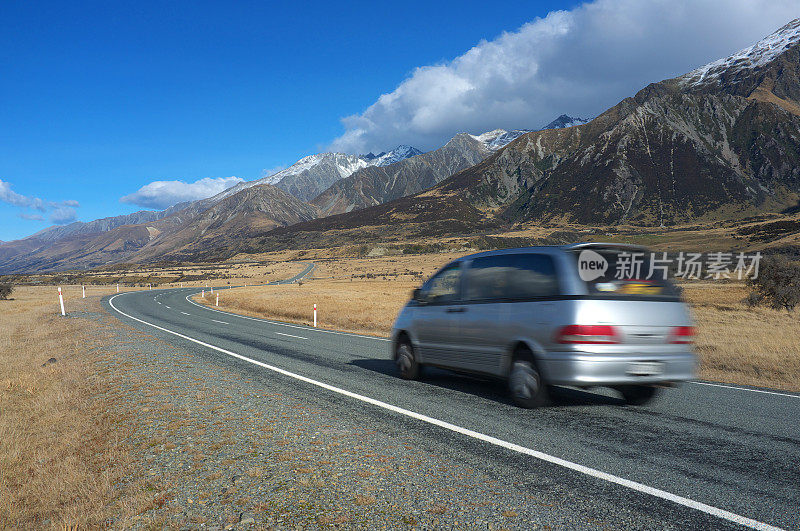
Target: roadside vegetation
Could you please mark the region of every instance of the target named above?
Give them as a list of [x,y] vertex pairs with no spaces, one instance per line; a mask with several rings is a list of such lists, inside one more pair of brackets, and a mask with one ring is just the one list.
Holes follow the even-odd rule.
[[6,300],[10,297],[13,292],[13,286],[8,283],[0,283],[0,300]]
[[781,309],[791,312],[800,302],[800,263],[792,262],[785,258],[777,256],[767,258],[762,265],[761,274],[754,278],[748,279],[747,284],[751,290],[746,300],[749,306],[767,306],[773,309]]
[[[353,332],[386,336],[399,310],[423,280],[448,261],[464,253],[438,253],[412,256],[405,255],[355,259],[338,259],[319,262],[314,274],[302,284],[249,287],[225,291],[220,294],[220,309],[252,316],[281,320],[311,326],[313,318],[312,307],[318,305],[318,326]],[[796,313],[784,310],[785,303],[751,306],[750,289],[764,289],[764,293],[783,292],[781,285],[774,277],[785,278],[785,271],[772,274],[768,260],[760,283],[748,285],[743,282],[688,282],[682,285],[697,324],[696,349],[701,362],[700,377],[708,380],[800,391],[800,319]],[[215,301],[208,293],[205,302],[198,296],[198,302],[214,305]],[[765,303],[774,299],[764,294]]]
[[[83,320],[58,315],[58,304],[55,286],[21,287],[15,290],[15,299],[0,302],[0,494],[0,528],[59,528],[68,529],[103,527],[121,514],[135,512],[137,499],[123,497],[113,486],[124,475],[128,462],[127,452],[121,443],[125,433],[118,419],[99,398],[107,389],[105,380],[94,373],[92,347],[96,343],[95,330]],[[97,299],[81,299],[78,286],[66,289],[69,310],[84,309]]]

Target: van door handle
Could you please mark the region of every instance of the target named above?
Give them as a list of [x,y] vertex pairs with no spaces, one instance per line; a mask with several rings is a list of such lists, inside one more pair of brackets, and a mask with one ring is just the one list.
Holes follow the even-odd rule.
[[446,310],[447,313],[461,313],[466,312],[467,309],[464,307],[451,307]]

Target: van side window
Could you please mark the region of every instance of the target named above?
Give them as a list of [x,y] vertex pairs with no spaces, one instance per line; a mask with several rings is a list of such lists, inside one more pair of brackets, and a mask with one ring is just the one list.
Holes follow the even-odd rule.
[[554,263],[550,256],[538,254],[509,254],[481,257],[473,260],[469,270],[467,290],[467,299],[476,301],[485,300],[522,299],[558,295],[558,286]]
[[460,291],[461,270],[459,262],[448,266],[426,282],[422,289],[423,296],[428,303],[445,303],[454,301],[459,299]]

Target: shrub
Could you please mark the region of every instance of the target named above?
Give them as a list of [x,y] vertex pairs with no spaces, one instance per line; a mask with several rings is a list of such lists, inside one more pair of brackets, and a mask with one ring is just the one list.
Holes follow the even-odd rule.
[[13,287],[11,284],[7,283],[4,283],[0,284],[0,300],[7,300],[10,295],[11,295],[13,291]]
[[759,274],[756,278],[748,278],[747,283],[752,291],[744,301],[750,306],[765,305],[775,309],[785,309],[791,312],[800,302],[800,264],[792,262],[783,257],[769,257],[764,259],[760,265]]

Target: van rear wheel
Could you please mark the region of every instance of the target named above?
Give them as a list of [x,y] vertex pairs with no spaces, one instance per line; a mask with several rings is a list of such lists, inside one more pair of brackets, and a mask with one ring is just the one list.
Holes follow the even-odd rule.
[[524,408],[534,408],[546,405],[549,400],[548,389],[534,363],[527,359],[514,359],[509,376],[509,389],[513,402],[518,406]]
[[645,405],[654,399],[658,393],[658,388],[651,385],[625,385],[617,387],[617,389],[622,395],[626,403],[630,405]]
[[420,377],[420,366],[417,360],[412,345],[406,341],[404,341],[398,344],[395,354],[395,363],[400,374],[401,378],[409,380],[418,380]]

